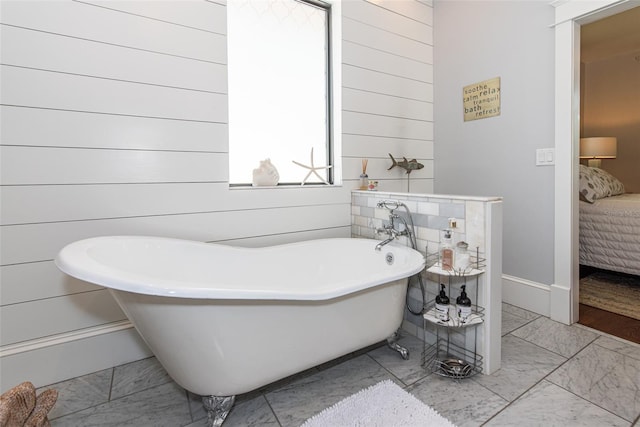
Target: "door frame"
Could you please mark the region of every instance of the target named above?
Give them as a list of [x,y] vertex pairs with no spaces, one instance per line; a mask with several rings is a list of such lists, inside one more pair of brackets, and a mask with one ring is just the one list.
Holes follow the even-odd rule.
[[566,324],[578,322],[579,311],[578,216],[579,212],[578,191],[579,139],[580,135],[580,26],[622,12],[640,5],[637,0],[603,0],[591,1],[569,0],[556,0],[551,2],[555,9],[555,58],[555,173],[554,218],[555,222],[554,241],[554,282],[551,286],[550,299],[550,318]]

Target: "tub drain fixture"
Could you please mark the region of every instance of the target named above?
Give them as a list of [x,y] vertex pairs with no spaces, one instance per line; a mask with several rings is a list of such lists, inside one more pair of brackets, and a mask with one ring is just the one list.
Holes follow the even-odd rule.
[[385,259],[387,263],[387,264],[392,265],[394,261],[394,257],[393,253],[390,252],[386,254]]

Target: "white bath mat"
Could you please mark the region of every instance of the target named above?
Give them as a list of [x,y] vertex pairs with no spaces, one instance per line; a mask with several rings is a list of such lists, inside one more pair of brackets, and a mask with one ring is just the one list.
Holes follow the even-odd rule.
[[441,416],[434,410],[410,394],[406,392],[393,382],[388,379],[350,396],[310,418],[301,427],[334,427],[359,426],[398,427],[402,426],[441,427],[456,427],[450,422]]

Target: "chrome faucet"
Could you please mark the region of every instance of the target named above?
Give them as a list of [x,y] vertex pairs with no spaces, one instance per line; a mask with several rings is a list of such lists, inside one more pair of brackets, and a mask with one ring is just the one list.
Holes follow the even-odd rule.
[[389,243],[395,239],[396,237],[397,236],[393,235],[392,236],[380,242],[375,246],[375,250],[378,251],[380,251],[383,246]]
[[396,239],[400,236],[404,236],[408,235],[408,232],[406,226],[404,230],[400,231],[395,228],[395,219],[400,218],[399,216],[391,211],[389,218],[389,223],[381,228],[378,228],[375,230],[376,234],[384,233],[388,235],[388,238],[378,243],[375,248],[376,251],[380,251],[382,247]]

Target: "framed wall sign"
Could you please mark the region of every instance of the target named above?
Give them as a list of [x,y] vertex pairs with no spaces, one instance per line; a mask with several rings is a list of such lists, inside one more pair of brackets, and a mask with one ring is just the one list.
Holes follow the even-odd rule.
[[463,99],[464,121],[477,120],[500,115],[500,77],[490,79],[463,87]]

